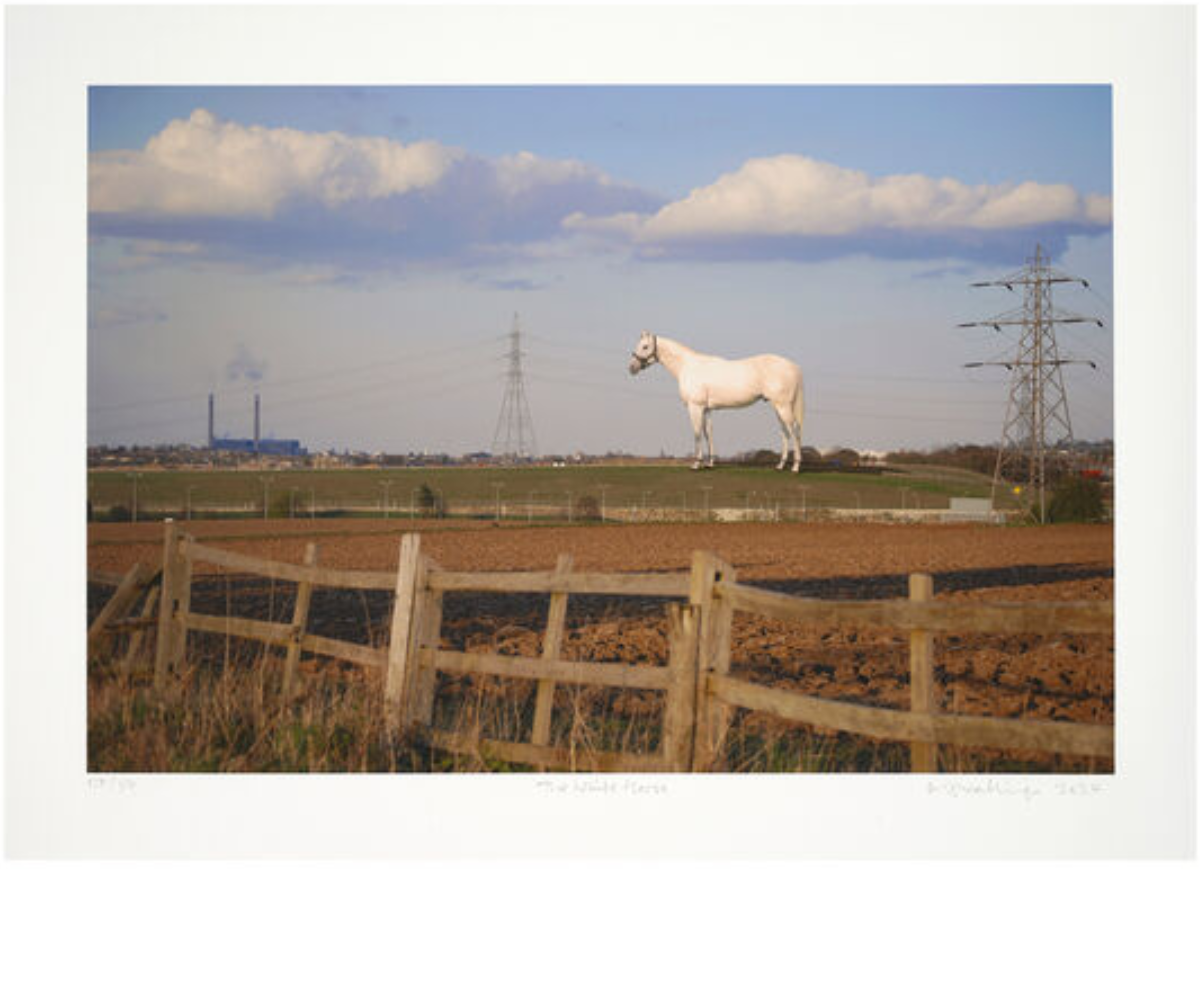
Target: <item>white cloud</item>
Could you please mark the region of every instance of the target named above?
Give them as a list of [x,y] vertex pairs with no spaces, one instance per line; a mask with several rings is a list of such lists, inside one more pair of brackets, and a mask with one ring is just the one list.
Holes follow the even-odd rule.
[[268,128],[223,121],[204,109],[196,109],[188,119],[173,120],[142,149],[93,153],[89,168],[89,206],[92,213],[117,213],[270,218],[288,198],[312,199],[332,208],[352,200],[383,198],[437,185],[463,152],[428,140],[407,145],[380,137],[350,137],[337,132],[310,133],[288,128]]
[[1096,195],[1084,197],[1068,185],[1032,182],[995,185],[969,185],[951,178],[933,178],[918,174],[879,177],[793,153],[748,160],[737,170],[652,213],[589,217],[576,212],[563,221],[567,228],[630,238],[645,245],[739,237],[830,237],[885,230],[930,234],[958,230],[997,230],[1056,223],[1104,224],[1111,220],[1111,199]]
[[1049,223],[1079,221],[1086,219],[1083,198],[1069,185],[1043,185],[1032,182],[1025,182],[1014,187],[985,188],[982,202],[962,223],[969,228],[992,229],[1014,228]]
[[1085,199],[1085,210],[1087,218],[1091,221],[1100,224],[1111,224],[1112,220],[1113,205],[1111,196],[1089,195]]
[[627,212],[649,212],[662,204],[662,198],[615,180],[596,167],[577,160],[544,158],[527,151],[491,158],[429,140],[405,144],[383,137],[361,137],[239,124],[198,109],[185,119],[173,120],[139,150],[105,151],[90,156],[89,235],[126,240],[127,266],[147,266],[171,260],[201,267],[207,261],[299,268],[297,281],[344,282],[348,274],[393,269],[400,261],[481,262],[500,256],[562,255],[564,243],[583,244],[574,233],[565,241],[562,220],[572,214],[592,218]]
[[245,125],[199,110],[171,122],[139,149],[101,152],[91,155],[89,199],[93,238],[103,234],[127,239],[127,265],[233,258],[317,267],[310,280],[325,281],[325,275],[389,266],[397,260],[483,261],[504,255],[548,256],[636,247],[642,257],[771,253],[794,239],[793,252],[854,247],[870,253],[876,240],[886,253],[931,252],[913,242],[987,245],[1027,227],[1052,225],[1069,232],[1110,223],[1112,198],[1032,181],[983,186],[918,174],[878,176],[796,154],[755,158],[673,203],[624,183],[577,159],[547,160],[527,150],[491,159],[431,140],[403,143],[382,137]]
[[605,186],[613,182],[601,171],[577,160],[547,160],[527,151],[522,151],[516,154],[501,157],[495,161],[496,180],[500,189],[510,196],[520,194],[535,188],[577,182],[589,182]]

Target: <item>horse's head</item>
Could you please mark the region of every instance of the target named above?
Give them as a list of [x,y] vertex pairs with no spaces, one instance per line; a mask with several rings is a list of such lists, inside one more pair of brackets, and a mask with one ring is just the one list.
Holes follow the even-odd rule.
[[657,337],[644,329],[633,352],[629,368],[631,375],[636,375],[652,364],[659,360]]

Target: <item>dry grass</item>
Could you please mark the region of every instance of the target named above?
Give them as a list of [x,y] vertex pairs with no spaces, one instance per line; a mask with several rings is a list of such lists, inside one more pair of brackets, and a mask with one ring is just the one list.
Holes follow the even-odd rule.
[[152,662],[148,657],[127,670],[113,663],[94,665],[89,677],[88,765],[91,771],[186,772],[348,772],[413,770],[412,749],[391,739],[383,725],[382,699],[377,685],[363,683],[363,677],[336,668],[307,673],[291,698],[281,692],[282,658],[243,649],[219,666],[192,662],[155,692],[151,684]]
[[[395,739],[385,727],[381,685],[360,669],[325,661],[306,661],[289,698],[281,690],[283,659],[249,643],[224,642],[191,645],[188,666],[156,691],[152,687],[153,659],[148,651],[130,662],[115,654],[91,664],[88,682],[88,767],[93,772],[232,772],[257,773],[445,772],[522,771],[530,769],[495,759],[482,750],[454,755],[430,748],[420,731]],[[910,766],[907,746],[789,724],[758,713],[735,710],[721,769],[741,773],[822,772],[906,772]],[[594,750],[646,754],[658,751],[664,703],[661,692],[632,692],[586,685],[557,686],[551,743],[578,752]],[[486,677],[441,677],[438,685],[433,725],[481,740],[528,741],[532,731],[535,683]],[[1105,762],[1040,754],[1028,755],[942,747],[941,769],[956,773],[1012,771],[1063,773],[1092,771]]]
[[[153,659],[149,652],[130,662],[115,653],[91,664],[88,681],[88,767],[95,772],[422,772],[523,770],[479,753],[454,755],[431,749],[418,731],[396,739],[386,729],[381,684],[360,669],[327,661],[305,661],[290,697],[282,693],[283,658],[238,640],[190,642],[188,664],[156,691],[152,685]],[[590,686],[563,686],[557,692],[551,741],[575,751],[610,750],[633,753],[655,753],[661,728],[662,695],[634,701],[627,693]],[[487,677],[441,677],[433,720],[436,727],[485,739],[528,742],[532,728],[535,684]]]

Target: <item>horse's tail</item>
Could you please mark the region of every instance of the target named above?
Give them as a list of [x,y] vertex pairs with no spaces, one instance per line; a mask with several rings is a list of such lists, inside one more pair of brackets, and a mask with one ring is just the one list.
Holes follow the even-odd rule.
[[797,378],[795,392],[792,404],[792,409],[798,433],[803,424],[804,412],[804,397],[803,376],[801,370],[797,368]]

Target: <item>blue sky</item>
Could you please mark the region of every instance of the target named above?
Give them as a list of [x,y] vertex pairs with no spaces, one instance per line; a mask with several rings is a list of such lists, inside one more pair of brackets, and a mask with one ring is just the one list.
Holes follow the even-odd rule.
[[[657,368],[631,380],[625,360],[643,327],[725,357],[770,352],[791,356],[806,370],[805,444],[878,448],[997,439],[1007,392],[1004,369],[963,370],[965,362],[1006,356],[1016,334],[954,328],[1020,305],[1004,290],[969,289],[969,282],[1014,272],[1040,241],[1059,267],[1089,279],[1091,291],[1064,285],[1055,301],[1068,311],[1102,317],[1106,326],[1060,326],[1062,352],[1098,363],[1066,373],[1077,438],[1112,435],[1112,251],[1111,100],[1107,87],[91,88],[89,106],[89,441],[96,443],[204,440],[207,392],[217,393],[218,431],[247,435],[254,391],[263,395],[264,431],[323,447],[464,452],[489,447],[503,392],[504,337],[516,312],[527,339],[528,393],[541,451],[687,452],[692,436],[669,375]],[[773,417],[764,407],[717,415],[717,452],[778,446]]]

